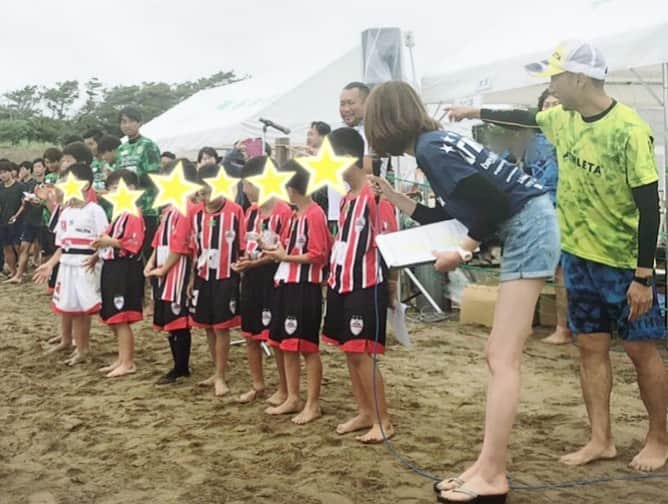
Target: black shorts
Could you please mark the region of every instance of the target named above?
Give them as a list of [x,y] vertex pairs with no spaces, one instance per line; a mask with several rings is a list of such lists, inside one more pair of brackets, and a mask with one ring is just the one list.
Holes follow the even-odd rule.
[[187,261],[186,272],[183,282],[183,287],[174,301],[164,301],[161,299],[162,295],[162,290],[158,281],[153,276],[151,280],[151,286],[153,293],[154,305],[153,328],[157,330],[161,330],[170,332],[182,329],[186,329],[190,328],[189,313],[189,301],[187,295],[187,288],[191,267],[191,261]]
[[274,282],[274,276],[277,267],[273,264],[269,264],[262,267],[249,270],[244,273],[241,284],[241,301],[240,306],[242,335],[249,339],[264,341],[268,339],[272,317],[273,301],[275,289]]
[[47,292],[52,293],[54,291],[57,280],[59,268],[60,264],[56,264],[53,268],[47,284]]
[[20,241],[20,225],[16,223],[14,224],[0,224],[0,246],[7,247],[19,245]]
[[357,353],[384,353],[386,334],[386,323],[388,300],[386,285],[384,283],[376,286],[343,294],[339,294],[328,287],[326,313],[323,331],[323,341],[337,346],[346,352]]
[[322,319],[322,290],[320,284],[308,283],[297,284],[289,283],[277,287],[274,299],[273,319],[268,343],[282,350],[292,352],[311,353],[319,351],[319,337]]
[[143,267],[139,258],[120,258],[118,259],[104,261],[101,273],[101,288],[102,306],[100,315],[104,323],[111,325],[141,321],[143,317],[142,310],[143,306],[144,284]]
[[190,321],[192,326],[207,329],[228,329],[240,326],[241,318],[238,313],[239,305],[239,276],[235,274],[232,278],[205,280],[198,275],[195,279],[190,311],[191,317]]
[[22,233],[21,231],[20,242],[31,243],[38,241],[40,237],[41,229],[41,224],[34,224],[25,222],[22,227]]
[[144,241],[142,245],[142,253],[145,263],[149,258],[152,252],[152,241],[157,230],[160,221],[158,216],[145,215],[143,216],[145,227],[145,232]]
[[49,230],[47,226],[41,225],[40,227],[38,240],[39,238],[40,247],[44,255],[48,257],[54,254],[56,250],[55,241],[55,235]]

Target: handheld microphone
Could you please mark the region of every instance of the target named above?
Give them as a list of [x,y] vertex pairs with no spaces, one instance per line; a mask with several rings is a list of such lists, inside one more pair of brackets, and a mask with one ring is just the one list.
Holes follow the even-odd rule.
[[281,125],[277,124],[274,122],[268,119],[262,118],[257,119],[267,127],[271,127],[287,135],[290,134],[290,129]]

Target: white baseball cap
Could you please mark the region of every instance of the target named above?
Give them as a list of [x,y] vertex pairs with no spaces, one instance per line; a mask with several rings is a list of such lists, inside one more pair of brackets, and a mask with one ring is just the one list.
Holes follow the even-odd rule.
[[595,48],[592,44],[581,40],[568,40],[559,44],[548,60],[544,60],[526,65],[525,68],[530,74],[536,77],[550,77],[565,72],[580,73],[597,80],[605,80],[607,73],[607,65],[601,52]]

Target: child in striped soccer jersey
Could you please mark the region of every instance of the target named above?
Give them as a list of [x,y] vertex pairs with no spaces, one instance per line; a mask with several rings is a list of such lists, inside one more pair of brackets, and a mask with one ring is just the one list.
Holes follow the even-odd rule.
[[[261,343],[267,341],[272,317],[274,289],[273,279],[277,266],[270,258],[262,257],[261,239],[276,239],[285,229],[292,212],[289,206],[283,201],[273,198],[261,205],[257,204],[259,189],[248,181],[247,177],[261,174],[267,158],[262,156],[249,160],[242,169],[243,190],[251,205],[246,212],[246,254],[234,267],[236,271],[242,272],[241,301],[242,334],[246,338],[248,361],[252,384],[252,388],[238,399],[245,404],[265,395],[265,384],[263,370],[263,359]],[[280,357],[280,349],[276,350],[279,375],[279,390],[266,401],[274,406],[282,404],[287,396],[284,371]]]
[[242,208],[232,201],[223,197],[211,198],[211,188],[205,184],[204,179],[217,177],[220,168],[216,165],[203,165],[199,171],[199,177],[203,187],[199,194],[202,203],[191,217],[195,247],[195,256],[194,273],[190,280],[188,291],[191,295],[191,326],[206,329],[209,348],[215,365],[215,374],[200,384],[205,386],[214,385],[215,396],[224,396],[229,390],[224,380],[230,346],[230,329],[239,326],[241,322],[238,310],[239,306],[239,274],[231,268],[245,249],[245,238],[244,217]]
[[358,409],[358,415],[337,427],[337,434],[344,434],[370,428],[366,434],[357,438],[359,442],[368,443],[383,442],[382,430],[389,437],[394,433],[387,411],[382,375],[377,368],[375,374],[372,355],[384,353],[388,292],[380,254],[375,243],[376,236],[381,233],[381,222],[377,201],[361,164],[364,152],[364,141],[356,130],[349,128],[339,128],[328,136],[336,154],[356,157],[359,161],[343,174],[351,189],[342,200],[338,232],[332,249],[328,282],[327,307],[322,339],[339,347],[345,352]]
[[[296,172],[286,185],[291,201],[298,208],[293,214],[282,236],[281,242],[276,249],[264,251],[263,255],[280,263],[274,277],[276,289],[269,343],[283,352],[288,394],[285,403],[267,410],[268,414],[277,415],[291,413],[300,413],[291,420],[296,424],[303,425],[321,417],[320,392],[322,377],[322,366],[319,350],[319,336],[322,319],[322,284],[325,279],[332,242],[324,212],[306,193],[309,175],[296,161],[290,160],[285,169]],[[300,398],[300,355],[304,357],[306,368],[308,390],[306,403],[303,407]]]
[[[120,377],[136,372],[134,360],[134,336],[130,324],[143,320],[143,307],[144,279],[140,254],[145,232],[144,222],[140,214],[134,215],[126,211],[117,216],[104,233],[92,245],[99,250],[98,255],[91,257],[89,264],[93,265],[99,256],[103,261],[101,279],[102,303],[101,315],[102,321],[110,327],[118,340],[118,357],[111,365],[101,368],[100,372],[105,372],[107,377]],[[106,181],[107,192],[116,192],[121,178],[130,190],[136,190],[138,178],[133,172],[123,169],[110,174]]]
[[70,366],[86,361],[89,353],[91,315],[99,312],[101,306],[100,285],[100,268],[86,269],[86,260],[95,253],[94,242],[106,229],[108,222],[102,208],[94,202],[86,202],[86,193],[92,184],[93,176],[89,166],[81,164],[73,164],[66,170],[77,179],[86,182],[80,196],[63,202],[63,208],[60,213],[56,227],[55,245],[59,248],[48,261],[36,270],[34,277],[37,283],[46,282],[56,264],[60,264],[53,293],[52,304],[53,311],[61,316],[62,322],[63,338],[59,347],[64,349],[71,346],[70,330],[77,349],[66,362]]
[[[155,329],[167,332],[173,359],[173,367],[156,383],[160,385],[173,384],[180,378],[190,376],[189,364],[191,345],[191,336],[187,290],[192,264],[193,245],[192,240],[192,219],[170,204],[163,210],[158,227],[152,241],[153,251],[144,269],[144,275],[152,280],[154,305],[153,325]],[[182,163],[185,180],[197,183],[197,171],[195,165],[184,159],[172,162],[166,173],[171,172],[179,161]],[[198,207],[194,203],[189,206],[189,212]]]

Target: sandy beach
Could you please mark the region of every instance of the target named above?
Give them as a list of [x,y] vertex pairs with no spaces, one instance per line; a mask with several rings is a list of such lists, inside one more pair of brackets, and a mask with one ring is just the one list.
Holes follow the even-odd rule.
[[[137,374],[123,379],[105,380],[96,370],[111,360],[117,345],[110,332],[96,320],[93,325],[93,362],[71,369],[62,364],[62,356],[45,355],[46,340],[58,332],[58,320],[51,312],[43,287],[0,285],[0,364],[3,374],[0,383],[0,502],[37,504],[72,503],[281,503],[322,504],[434,502],[430,481],[405,469],[383,446],[360,446],[352,436],[339,437],[333,429],[354,412],[345,359],[334,349],[324,348],[323,419],[299,428],[286,417],[270,418],[263,413],[264,404],[238,405],[235,399],[250,386],[243,346],[232,347],[228,382],[233,392],[223,399],[214,399],[212,391],[194,386],[213,370],[202,331],[193,332],[192,378],[170,387],[156,387],[153,382],[168,369],[169,349],[163,334],[155,333],[146,322],[137,325]],[[381,364],[388,386],[388,398],[397,433],[393,447],[413,462],[438,475],[455,475],[474,459],[481,442],[486,370],[484,360],[485,330],[446,322],[435,324],[410,324],[414,347],[411,351],[392,344]],[[546,331],[537,330],[525,349],[521,408],[511,442],[510,471],[514,485],[536,485],[635,475],[626,465],[640,448],[647,425],[631,362],[617,347],[613,353],[615,384],[612,401],[615,440],[619,458],[580,468],[563,467],[556,460],[588,439],[587,418],[579,387],[576,347],[549,347],[538,340]],[[668,503],[667,480],[655,479],[533,492],[516,490],[509,500],[512,504],[562,502],[587,503]],[[270,386],[276,382],[271,359],[265,367]]]

